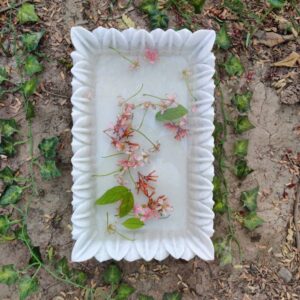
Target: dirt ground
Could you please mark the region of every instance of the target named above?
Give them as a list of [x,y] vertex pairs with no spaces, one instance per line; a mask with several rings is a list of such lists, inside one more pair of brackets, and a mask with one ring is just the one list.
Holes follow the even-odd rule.
[[[244,134],[250,141],[247,159],[250,167],[255,170],[241,183],[228,170],[229,198],[232,206],[238,209],[242,206],[239,199],[241,192],[259,184],[258,214],[266,221],[261,227],[250,233],[237,223],[237,233],[243,252],[241,261],[236,251],[233,266],[220,267],[218,261],[207,263],[196,258],[188,262],[169,258],[161,262],[154,261],[150,262],[138,261],[131,263],[123,261],[118,263],[125,275],[125,280],[138,290],[131,299],[137,299],[137,293],[151,294],[155,299],[160,299],[165,291],[181,290],[185,299],[300,299],[300,257],[294,247],[293,209],[295,198],[296,173],[289,158],[294,157],[299,150],[300,132],[300,116],[299,103],[284,104],[294,97],[298,102],[300,89],[299,68],[273,68],[272,63],[285,57],[293,51],[300,53],[300,41],[298,37],[273,47],[260,44],[266,32],[278,30],[271,20],[267,20],[265,25],[255,34],[255,44],[249,49],[245,50],[237,39],[233,51],[239,54],[246,70],[245,74],[240,78],[231,78],[221,73],[222,89],[225,101],[225,108],[228,112],[235,113],[230,100],[235,91],[242,91],[248,86],[253,95],[249,118],[256,128]],[[42,50],[49,56],[45,61],[45,70],[42,75],[42,84],[35,97],[37,110],[33,125],[34,139],[38,141],[45,137],[56,135],[60,137],[59,166],[63,177],[49,182],[39,181],[40,197],[33,200],[28,221],[28,230],[35,246],[39,246],[43,256],[49,244],[53,246],[58,256],[66,255],[69,259],[72,248],[70,217],[72,213],[71,200],[71,131],[71,74],[64,63],[70,61],[72,46],[70,40],[70,28],[75,25],[80,25],[91,30],[98,26],[111,27],[121,26],[119,16],[124,11],[116,9],[109,21],[105,20],[109,1],[92,0],[88,1],[70,0],[56,0],[50,1],[40,0],[36,2],[37,12],[41,20],[40,26],[46,28],[46,36],[42,43]],[[39,293],[34,295],[31,299],[81,299],[80,292],[58,282],[42,271],[39,278],[41,289]],[[27,250],[20,241],[0,244],[0,265],[13,263],[20,267],[24,267],[29,257]],[[1,118],[15,117],[24,128],[24,138],[26,134],[26,122],[23,114],[15,105],[16,99],[9,95],[0,111]],[[196,28],[216,28],[210,17],[213,10],[218,10],[219,1],[208,1],[203,15],[193,19]],[[102,285],[101,273],[109,262],[99,263],[95,260],[76,265],[89,273],[89,278]],[[1,168],[8,164],[26,174],[24,162],[28,159],[26,145],[20,147],[17,159],[0,162]],[[146,17],[139,11],[134,8],[127,12],[138,28],[149,28]],[[0,284],[0,299],[18,299],[17,289]],[[225,224],[224,217],[217,216],[215,223],[215,237],[222,236]],[[236,135],[229,131],[228,141],[225,146],[228,153],[232,152],[232,148]],[[293,279],[285,281],[279,271],[284,267],[291,273]],[[282,79],[287,79],[287,84],[281,91],[275,84]],[[216,92],[216,103],[217,119],[220,118],[219,110],[220,94]],[[170,28],[176,27],[176,19],[171,12]],[[10,63],[7,58],[1,57],[1,65]],[[295,94],[284,92],[289,85]],[[222,59],[222,53],[216,51],[217,59]],[[228,159],[231,163],[234,159],[229,155]]]

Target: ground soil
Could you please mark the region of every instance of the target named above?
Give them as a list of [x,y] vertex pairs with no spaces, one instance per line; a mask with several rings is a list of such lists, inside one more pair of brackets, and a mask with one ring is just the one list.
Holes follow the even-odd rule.
[[[293,157],[299,150],[299,104],[283,104],[285,95],[273,85],[290,72],[297,72],[298,68],[288,68],[276,69],[270,65],[294,51],[300,51],[299,37],[273,47],[259,44],[262,34],[269,30],[280,30],[268,19],[266,25],[257,32],[254,45],[248,50],[242,47],[237,39],[236,46],[233,51],[239,54],[246,69],[245,75],[241,78],[230,78],[221,72],[221,86],[225,101],[225,109],[234,116],[235,112],[229,100],[236,91],[243,91],[247,88],[254,93],[249,117],[255,128],[242,136],[250,139],[249,152],[247,158],[249,166],[255,170],[243,181],[238,181],[229,170],[227,175],[230,193],[229,197],[231,205],[238,210],[241,209],[240,192],[259,184],[258,213],[266,222],[251,234],[236,223],[237,233],[243,252],[241,261],[236,250],[233,266],[220,267],[218,261],[206,263],[196,258],[188,262],[169,258],[161,262],[154,261],[150,262],[138,261],[131,263],[123,261],[118,263],[124,272],[125,280],[134,286],[137,291],[131,299],[137,299],[137,293],[149,294],[160,300],[165,291],[182,290],[185,299],[300,299],[300,264],[294,241],[293,208],[295,193],[296,174],[287,157]],[[39,26],[45,28],[47,33],[42,45],[42,49],[48,57],[42,77],[42,84],[35,98],[37,110],[33,125],[34,140],[39,141],[44,137],[56,135],[60,137],[59,166],[63,176],[56,180],[48,182],[39,182],[40,196],[33,201],[28,222],[28,231],[35,246],[39,246],[43,255],[51,244],[58,256],[66,255],[69,259],[73,244],[71,234],[72,195],[70,191],[72,183],[71,174],[71,102],[71,74],[66,66],[70,59],[72,48],[70,40],[70,28],[76,24],[92,29],[98,26],[111,27],[120,27],[120,21],[118,17],[123,11],[116,8],[113,12],[113,18],[106,20],[109,1],[92,0],[88,1],[66,0],[55,0],[51,1],[39,0],[35,3],[41,20]],[[80,292],[58,282],[41,271],[39,279],[42,290],[31,299],[82,299]],[[0,265],[12,263],[24,268],[29,257],[27,250],[20,242],[14,241],[9,243],[0,244]],[[15,117],[23,127],[21,135],[26,136],[26,122],[22,110],[18,110],[16,99],[9,95],[0,111],[0,117]],[[221,7],[219,1],[208,1],[204,15],[193,19],[196,27],[217,29],[208,14]],[[95,260],[76,265],[89,273],[90,279],[102,286],[101,272],[109,262],[99,263]],[[0,162],[1,167],[7,164],[27,173],[25,162],[28,157],[26,145],[20,147],[17,159]],[[134,9],[127,13],[139,28],[148,28],[147,18],[138,10]],[[0,299],[18,299],[17,288],[0,285]],[[217,216],[215,221],[216,237],[224,235],[225,222],[224,217]],[[237,136],[230,130],[226,147],[229,162],[234,161],[231,156],[233,143]],[[284,265],[292,273],[292,280],[287,283],[277,274]],[[287,85],[299,90],[299,77],[289,79]],[[217,119],[221,117],[219,113],[220,94],[216,92]],[[176,27],[176,14],[172,14],[170,27]],[[2,57],[1,62],[5,65],[10,63],[9,58]],[[216,51],[217,59],[222,60],[222,53]]]

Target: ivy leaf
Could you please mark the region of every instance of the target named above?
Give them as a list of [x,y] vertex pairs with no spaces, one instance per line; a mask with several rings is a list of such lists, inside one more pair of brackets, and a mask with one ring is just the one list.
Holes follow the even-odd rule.
[[0,199],[0,206],[4,206],[17,203],[20,199],[21,198],[23,189],[20,187],[16,185],[12,185],[7,188],[6,189]]
[[151,29],[161,28],[162,29],[167,29],[168,27],[169,19],[167,15],[162,12],[158,10],[157,10],[150,15],[150,23]]
[[1,143],[0,146],[0,154],[7,155],[5,156],[11,157],[15,155],[17,151],[16,150],[14,142],[11,138],[3,138]]
[[30,33],[22,35],[22,41],[23,45],[28,52],[30,52],[36,50],[39,44],[39,43],[45,32],[43,29],[42,31],[38,32]]
[[26,104],[27,104],[26,107],[26,120],[30,120],[34,118],[35,116],[35,108],[33,102],[28,100]]
[[239,112],[243,113],[247,112],[250,108],[250,101],[252,97],[252,93],[251,92],[247,92],[243,94],[238,94],[233,97],[232,100],[232,104],[236,107]]
[[18,21],[22,24],[30,22],[37,22],[39,19],[37,15],[36,14],[34,5],[27,3],[25,3],[19,8],[17,16]]
[[5,265],[0,267],[0,283],[10,285],[15,284],[18,279],[18,272],[15,268],[15,266],[11,264],[12,265]]
[[24,96],[27,98],[31,96],[36,90],[38,85],[38,82],[36,78],[31,78],[31,79],[25,82],[22,88],[23,90]]
[[153,15],[153,14],[157,13],[158,8],[157,5],[157,0],[144,0],[140,3],[139,8],[139,9],[143,11],[145,13],[149,15]]
[[47,159],[54,159],[56,156],[56,151],[59,140],[57,137],[53,137],[49,138],[46,138],[42,139],[42,140],[38,146],[39,150],[40,150],[42,155]]
[[8,74],[5,68],[4,67],[0,67],[0,84],[1,84],[8,79]]
[[181,300],[182,298],[182,294],[176,291],[169,293],[164,293],[163,298],[163,300]]
[[244,72],[244,68],[242,64],[241,63],[239,58],[231,54],[226,61],[224,65],[226,71],[229,76],[241,76]]
[[283,8],[283,5],[284,7],[286,1],[284,0],[268,0],[268,2],[272,7],[273,8],[279,9]]
[[130,218],[128,219],[122,223],[124,227],[125,227],[132,230],[137,229],[138,229],[144,226],[144,222],[142,221],[138,218]]
[[245,139],[240,139],[242,140],[237,140],[234,145],[234,155],[241,157],[245,157],[247,155],[248,151],[248,146],[249,140]]
[[57,272],[61,275],[68,277],[70,276],[70,272],[67,259],[68,258],[64,257],[62,258],[56,263],[55,268]]
[[155,299],[151,296],[148,296],[143,294],[139,294],[138,299],[139,300],[153,300]]
[[234,126],[236,133],[241,134],[245,132],[256,127],[249,121],[248,116],[238,116],[237,120],[235,122]]
[[73,269],[71,273],[71,277],[70,277],[72,281],[78,284],[78,285],[85,286],[88,278],[86,273],[80,270]]
[[242,13],[244,9],[244,5],[242,1],[240,0],[225,0],[224,2],[224,6],[228,8],[234,12],[238,14],[241,14]]
[[34,293],[38,291],[39,284],[37,278],[33,278],[29,276],[25,276],[19,280],[19,298],[20,300],[24,300],[29,296]]
[[10,222],[9,218],[5,215],[0,215],[0,234],[3,235],[1,234],[6,234],[7,232],[10,227]]
[[251,212],[244,218],[243,223],[244,226],[251,231],[255,229],[259,226],[261,226],[264,222],[264,220],[258,216],[257,216],[256,212]]
[[46,160],[40,167],[40,173],[43,179],[46,180],[50,180],[61,176],[61,173],[56,166],[56,162],[53,160]]
[[17,123],[15,119],[0,119],[0,135],[6,138],[11,137],[14,133],[18,131],[18,128]]
[[125,283],[121,283],[118,288],[116,292],[117,293],[115,299],[118,300],[124,300],[128,299],[129,296],[134,293],[135,289],[129,285]]
[[224,266],[232,263],[232,257],[231,244],[225,239],[223,240],[215,241],[214,244],[215,252],[216,256],[220,261],[220,266]]
[[215,201],[213,208],[213,211],[216,213],[222,214],[227,210],[227,206],[225,202],[222,200],[219,200]]
[[241,200],[246,208],[251,211],[256,211],[257,207],[257,199],[259,188],[258,186],[248,191],[243,191],[241,194]]
[[166,109],[163,113],[159,112],[157,112],[156,116],[156,120],[159,121],[165,122],[166,121],[174,121],[179,119],[184,116],[188,113],[188,110],[183,106],[179,104],[178,106],[174,108],[170,108]]
[[239,179],[245,179],[252,171],[253,173],[253,169],[249,168],[245,159],[239,159],[235,161],[234,169],[234,173],[238,178]]
[[216,36],[216,43],[219,47],[220,48],[226,50],[230,48],[231,46],[231,40],[229,35],[227,31],[226,25],[224,24],[219,31]]
[[118,266],[114,264],[110,264],[106,269],[104,272],[103,277],[105,283],[108,284],[113,285],[119,284],[120,280],[121,282],[121,277],[122,275],[121,271]]
[[1,170],[0,173],[0,180],[2,180],[4,184],[9,185],[13,184],[14,180],[14,172],[7,166]]
[[26,59],[24,65],[24,69],[26,74],[30,76],[34,75],[33,74],[41,72],[43,69],[42,65],[39,62],[36,56],[32,55],[29,55]]

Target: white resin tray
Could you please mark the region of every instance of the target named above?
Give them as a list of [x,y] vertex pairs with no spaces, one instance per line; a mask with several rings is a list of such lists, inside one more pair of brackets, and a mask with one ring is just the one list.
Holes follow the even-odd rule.
[[[211,30],[202,30],[192,33],[186,29],[178,31],[170,30],[164,31],[159,29],[149,32],[142,30],[129,29],[121,32],[115,29],[98,28],[92,32],[80,27],[74,27],[71,31],[71,37],[75,50],[72,54],[74,66],[72,70],[73,138],[72,146],[74,155],[72,159],[73,193],[73,237],[76,241],[72,254],[72,260],[78,262],[95,257],[99,262],[111,259],[133,261],[141,258],[147,261],[152,259],[163,260],[169,255],[175,258],[189,260],[196,256],[204,260],[213,260],[214,250],[211,238],[213,231],[213,218],[212,181],[214,173],[213,164],[213,127],[214,111],[212,106],[214,99],[214,85],[213,78],[215,57],[211,51],[215,40],[215,32]],[[188,109],[189,134],[187,138],[179,142],[149,116],[145,119],[144,132],[161,142],[161,150],[151,162],[151,166],[159,175],[159,189],[168,196],[173,206],[173,212],[169,217],[155,220],[150,222],[140,230],[133,232],[123,228],[122,232],[134,240],[128,240],[106,231],[106,213],[114,214],[115,206],[97,206],[94,201],[111,187],[116,185],[113,176],[95,178],[92,174],[101,174],[113,170],[116,161],[101,158],[113,152],[110,143],[102,131],[115,121],[118,112],[118,96],[130,97],[143,85],[143,93],[158,95],[176,94],[178,101]],[[129,70],[127,61],[122,59],[110,46],[132,58],[138,57],[142,66],[136,70]],[[144,61],[144,51],[149,48],[158,50],[160,60],[153,65]],[[182,70],[190,70],[190,87],[194,100],[188,91],[186,83],[182,78]],[[135,194],[135,201],[139,201],[139,196]]]

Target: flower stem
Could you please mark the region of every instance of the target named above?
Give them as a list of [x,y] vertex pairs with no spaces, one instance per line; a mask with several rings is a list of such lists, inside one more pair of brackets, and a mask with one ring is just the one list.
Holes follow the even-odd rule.
[[191,89],[190,85],[187,78],[186,77],[184,78],[186,85],[187,89],[190,95],[194,101],[198,101],[197,100],[194,96]]
[[127,57],[118,50],[117,49],[113,47],[108,47],[114,51],[124,59],[128,61],[129,62],[134,65],[135,63],[135,62]]
[[143,84],[142,84],[138,91],[124,101],[125,104],[127,102],[136,96],[141,92],[143,88]]
[[150,143],[156,148],[158,146],[153,142],[142,132],[138,129],[131,129],[134,131],[140,134],[141,135]]
[[153,95],[145,93],[144,92],[143,96],[146,96],[158,99],[159,100],[169,100],[167,98],[163,98]]
[[109,173],[103,174],[95,174],[91,176],[95,177],[103,177],[113,175],[118,173],[122,170],[120,169],[113,171]]
[[122,152],[118,152],[120,153],[115,153],[110,155],[104,156],[101,157],[103,158],[108,158],[121,155],[125,154]]
[[136,186],[136,184],[133,177],[131,172],[129,168],[128,170],[128,173],[131,180],[134,186],[135,188]]
[[145,117],[147,113],[148,109],[145,109],[144,112],[141,122],[137,129],[140,130],[143,125]]

